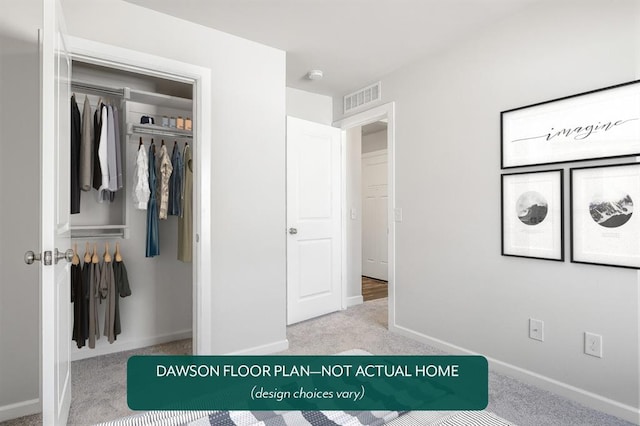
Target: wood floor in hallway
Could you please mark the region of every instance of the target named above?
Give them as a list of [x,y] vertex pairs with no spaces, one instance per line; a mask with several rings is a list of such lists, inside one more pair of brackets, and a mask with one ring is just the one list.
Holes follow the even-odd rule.
[[388,285],[387,281],[383,281],[363,276],[362,279],[362,291],[363,301],[367,301],[372,300],[383,298],[388,296]]

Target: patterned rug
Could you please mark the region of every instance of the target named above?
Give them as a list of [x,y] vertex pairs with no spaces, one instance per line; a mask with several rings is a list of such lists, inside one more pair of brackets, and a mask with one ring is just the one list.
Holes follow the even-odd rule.
[[371,426],[385,425],[391,426],[516,426],[488,411],[461,411],[457,412],[413,411],[398,416],[397,412],[382,411],[360,412],[327,411],[309,412],[292,411],[288,412],[214,411],[153,411],[134,415],[113,421],[99,424],[99,426],[256,426],[360,426],[364,425]]

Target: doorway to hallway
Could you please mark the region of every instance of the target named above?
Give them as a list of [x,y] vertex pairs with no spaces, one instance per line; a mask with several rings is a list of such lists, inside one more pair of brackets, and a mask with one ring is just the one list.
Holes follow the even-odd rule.
[[384,298],[388,297],[388,282],[364,276],[362,278],[362,292],[363,302]]
[[[395,212],[394,183],[394,134],[395,105],[391,102],[346,118],[333,124],[343,130],[343,187],[344,191],[343,212],[343,247],[344,253],[343,274],[344,308],[365,302],[363,285],[363,276],[377,280],[377,297],[383,298],[384,281],[387,281],[386,290],[388,309],[388,326],[395,326],[395,223],[401,221],[401,211]],[[375,134],[379,137],[372,143],[367,141],[369,134]]]

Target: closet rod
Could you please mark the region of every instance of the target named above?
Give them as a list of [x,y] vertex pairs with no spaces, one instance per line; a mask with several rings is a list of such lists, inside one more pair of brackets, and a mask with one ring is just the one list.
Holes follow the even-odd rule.
[[177,129],[166,128],[159,126],[147,125],[129,124],[127,129],[128,135],[140,135],[164,137],[182,139],[193,139],[193,135],[192,131],[188,131]]
[[123,98],[125,98],[129,91],[128,88],[115,88],[91,83],[71,80],[71,86],[72,90],[85,92],[89,92],[96,93]]
[[99,233],[83,232],[71,233],[71,240],[84,239],[109,239],[126,238],[126,233],[125,235],[124,229],[122,232],[112,233]]

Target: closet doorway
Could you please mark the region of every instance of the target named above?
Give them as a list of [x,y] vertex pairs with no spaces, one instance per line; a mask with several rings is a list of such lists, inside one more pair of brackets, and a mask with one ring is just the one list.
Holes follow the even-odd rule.
[[[93,162],[82,157],[75,167],[80,176],[80,186],[71,179],[71,193],[77,197],[75,209],[73,203],[69,221],[73,246],[82,262],[83,272],[89,264],[97,264],[102,270],[109,266],[107,259],[111,254],[113,269],[125,264],[131,294],[121,291],[112,299],[103,295],[107,290],[94,291],[100,301],[90,300],[89,311],[94,310],[98,319],[98,335],[76,337],[71,354],[71,361],[185,339],[192,339],[193,321],[193,226],[193,162],[197,153],[198,141],[193,132],[193,83],[149,75],[86,61],[83,57],[73,57],[71,71],[71,109],[81,111],[81,129],[87,129],[89,137],[82,139],[82,146],[75,146],[77,157],[101,152],[105,140],[113,140],[116,149],[113,158],[108,155],[104,163],[97,155]],[[81,334],[83,301],[75,299],[73,320],[75,334]],[[117,307],[115,322],[119,331],[108,332],[106,313],[113,303]],[[108,171],[110,191],[98,190]],[[100,120],[98,108],[109,120]],[[115,287],[124,285],[116,279]]]
[[[123,131],[123,146],[126,152],[126,169],[122,208],[103,209],[101,221],[123,221],[121,246],[127,248],[123,255],[129,258],[128,268],[132,268],[134,261],[140,265],[139,275],[153,285],[163,287],[167,295],[140,294],[140,300],[148,296],[146,304],[152,307],[155,325],[148,325],[149,331],[138,333],[148,337],[134,338],[123,350],[193,336],[193,354],[211,353],[210,324],[206,302],[211,292],[211,273],[202,259],[210,258],[210,217],[200,213],[208,210],[211,198],[208,186],[201,183],[210,173],[211,136],[210,119],[210,71],[205,68],[68,36],[67,42],[73,64],[71,71],[72,90],[80,83],[89,83],[98,88],[93,97],[101,97],[100,88],[120,90],[124,99],[122,111]],[[164,141],[170,154],[175,145],[182,149],[188,144],[192,150],[193,192],[192,214],[193,220],[191,263],[177,261],[177,218],[171,216],[165,221],[160,221],[160,255],[152,258],[145,257],[146,212],[135,208],[132,201],[133,170],[138,149],[149,149],[152,139],[158,151]],[[160,331],[164,324],[176,320],[172,312],[180,311],[183,316],[185,308],[190,311],[183,330]],[[75,239],[74,232],[82,233],[88,227],[83,223],[76,227],[71,217],[71,236]],[[182,125],[162,123],[163,119],[176,120],[181,111],[185,111]],[[83,203],[95,204],[90,195],[83,194]],[[154,117],[154,123],[143,124],[142,116]],[[180,297],[180,304],[174,303],[175,297],[184,292],[189,293]],[[133,294],[131,298],[135,297],[135,283],[131,282]],[[186,118],[191,118],[191,124],[184,127]],[[106,226],[107,232],[120,231]]]
[[[43,419],[46,424],[64,424],[68,413],[71,391],[70,360],[85,357],[74,351],[75,342],[71,342],[72,308],[69,304],[69,275],[65,260],[71,261],[66,245],[77,246],[82,255],[89,240],[97,245],[97,253],[102,256],[109,241],[111,254],[116,242],[120,244],[122,256],[127,264],[132,295],[120,301],[122,332],[115,341],[94,349],[82,348],[97,355],[142,347],[188,335],[193,336],[193,354],[211,354],[211,320],[207,308],[211,293],[211,271],[201,259],[211,259],[211,217],[200,212],[210,210],[211,195],[207,185],[201,183],[210,177],[211,136],[210,121],[210,71],[204,68],[142,53],[75,38],[61,36],[52,8],[45,8],[45,27],[42,47],[42,195],[40,255],[27,256],[24,260],[42,260],[41,268],[42,304],[42,368],[41,372]],[[131,208],[132,163],[141,129],[135,127],[136,114],[149,111],[137,110],[139,104],[152,105],[165,95],[171,98],[181,98],[172,94],[156,93],[148,99],[149,91],[132,86],[136,78],[157,84],[162,79],[174,87],[190,88],[189,110],[192,120],[191,147],[193,151],[193,206],[191,239],[192,262],[180,266],[159,264],[160,257],[148,259],[145,252],[146,224]],[[88,98],[89,103],[96,103],[101,96],[123,97],[125,104],[113,99],[112,106],[120,106],[124,181],[120,202],[116,192],[114,200],[92,211],[88,203],[79,207],[90,214],[80,220],[70,212],[69,113],[70,94],[75,90],[93,90],[98,98]],[[147,291],[161,279],[163,284],[168,298],[182,292],[182,308],[187,307],[184,332],[164,334],[161,329],[174,319],[176,305]],[[177,132],[170,131],[163,135],[158,132],[146,135],[145,148],[149,147],[151,137],[155,137],[159,148],[163,136],[171,147]],[[87,87],[74,81],[73,64],[85,69],[84,76],[97,76]],[[126,304],[146,304],[143,312],[139,313]],[[147,274],[150,263],[155,261],[156,274]],[[83,194],[86,203],[97,194]],[[136,332],[127,332],[127,327],[135,324]],[[168,108],[180,107],[172,99]],[[121,82],[108,81],[107,73]],[[165,250],[170,257],[172,250],[167,246]],[[52,268],[52,261],[61,266]],[[117,93],[107,93],[115,88]]]

